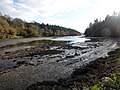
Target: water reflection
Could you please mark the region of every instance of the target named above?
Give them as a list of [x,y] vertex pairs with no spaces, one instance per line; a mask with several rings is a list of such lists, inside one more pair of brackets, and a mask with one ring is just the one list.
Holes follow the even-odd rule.
[[9,39],[4,40],[0,40],[0,47],[8,45],[16,44],[21,43],[23,43],[35,41],[47,40],[58,41],[63,41],[76,42],[83,42],[87,40],[89,40],[91,39],[83,38],[80,36],[66,36],[64,37],[43,37],[31,38],[17,39],[11,39],[7,40]]
[[58,37],[51,40],[58,41],[70,41],[72,43],[83,42],[91,40],[84,37],[76,36],[67,36],[65,37]]

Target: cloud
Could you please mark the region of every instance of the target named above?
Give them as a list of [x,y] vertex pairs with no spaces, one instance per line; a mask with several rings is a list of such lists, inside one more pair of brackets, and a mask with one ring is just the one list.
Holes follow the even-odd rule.
[[84,6],[88,6],[89,4],[88,0],[28,0],[30,1],[26,0],[0,0],[0,8],[1,12],[2,12],[6,14],[8,14],[14,17],[19,17],[24,19],[31,20],[35,17],[39,16],[43,18],[54,16],[54,15],[66,12],[70,12],[69,11],[77,9]]
[[[93,23],[96,18],[103,20],[104,20],[107,15],[107,14],[112,15],[114,11],[119,12],[120,12],[120,4],[119,6],[120,1],[118,0],[98,0],[100,1],[97,0],[93,2],[95,4],[92,4],[91,8],[88,9],[92,10],[88,13],[83,16],[85,17],[79,18],[78,19],[78,20],[72,22],[74,23],[71,23],[71,25],[74,29],[75,28],[81,32],[84,32],[87,27],[88,27],[90,22],[92,22]],[[75,23],[77,24],[74,24]]]
[[39,11],[39,13],[40,13],[42,17],[46,17],[55,15],[56,14],[65,12],[73,10],[84,6],[88,6],[89,5],[89,1],[88,3],[89,0],[28,0],[30,1],[24,0],[19,0],[19,2],[24,4],[31,8],[33,8],[35,10]]
[[38,11],[37,13],[36,10],[33,9],[24,4],[15,2],[12,0],[1,0],[0,3],[0,11],[4,14],[10,15],[11,16],[15,18],[15,17],[20,18],[25,20],[29,20],[34,18],[34,17],[38,15]]
[[91,0],[28,0],[30,1],[26,0],[0,0],[0,11],[5,14],[9,15],[15,18],[15,17],[20,18],[27,21],[31,21],[35,20],[35,21],[47,23],[61,25],[68,27],[69,27],[70,22],[66,22],[68,21],[63,17],[64,18],[59,18],[62,17],[64,13],[71,12],[78,9],[85,7],[87,7],[91,6]]
[[[63,25],[63,26],[77,29],[79,29],[82,33],[89,24],[89,22],[94,21],[94,19],[99,18],[105,19],[104,18],[107,14],[111,14],[114,11],[118,11],[120,7],[119,5],[120,1],[118,0],[82,0],[0,0],[0,11],[4,14],[10,15],[11,16],[15,18],[15,17],[20,18],[27,21],[34,21],[32,20],[39,22],[43,22],[51,24]],[[65,14],[68,16],[71,16],[71,18],[67,18],[63,16],[65,16]],[[79,16],[77,15],[78,13],[79,11]],[[75,13],[74,16],[73,15],[72,17],[73,13]],[[75,12],[76,10],[77,12],[77,13]],[[68,14],[65,13],[70,13]]]

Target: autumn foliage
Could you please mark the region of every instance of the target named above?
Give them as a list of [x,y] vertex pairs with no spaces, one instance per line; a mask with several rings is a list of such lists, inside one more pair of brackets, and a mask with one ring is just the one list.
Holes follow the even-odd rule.
[[77,31],[73,29],[63,27],[55,25],[44,24],[44,23],[41,24],[34,21],[35,22],[29,22],[29,23],[18,18],[16,18],[14,19],[7,15],[4,15],[0,14],[0,36],[1,40],[3,38],[7,38],[22,37],[29,37],[44,36],[59,36],[74,35],[79,35],[81,34]]

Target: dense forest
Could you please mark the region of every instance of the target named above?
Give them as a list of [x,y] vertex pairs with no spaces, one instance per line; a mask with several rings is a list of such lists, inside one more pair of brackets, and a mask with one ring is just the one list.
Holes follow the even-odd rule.
[[120,13],[118,13],[114,12],[113,15],[109,16],[111,15],[108,15],[104,18],[106,19],[102,21],[97,19],[93,21],[95,22],[93,23],[94,24],[90,23],[88,28],[86,30],[84,34],[86,35],[84,36],[91,37],[120,37]]
[[52,25],[41,23],[43,24],[38,23],[34,21],[35,22],[31,22],[29,23],[18,18],[14,18],[14,19],[11,17],[7,15],[2,15],[2,13],[0,13],[0,39],[5,38],[16,38],[29,37],[44,36],[62,36],[75,35],[79,35],[81,34],[77,31],[73,29],[62,27],[63,26]]

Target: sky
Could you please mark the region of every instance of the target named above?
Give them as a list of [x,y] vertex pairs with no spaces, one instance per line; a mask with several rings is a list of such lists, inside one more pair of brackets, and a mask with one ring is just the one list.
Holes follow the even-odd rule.
[[56,25],[58,25],[69,28],[75,29],[78,31],[83,33],[87,27],[88,27],[90,22],[95,22],[93,21],[97,18],[103,20],[106,16],[107,14],[112,15],[113,11],[120,12],[120,0],[0,0],[0,11],[3,15],[4,14],[8,15],[14,18],[20,18],[23,20],[30,22],[35,21],[41,23]]

